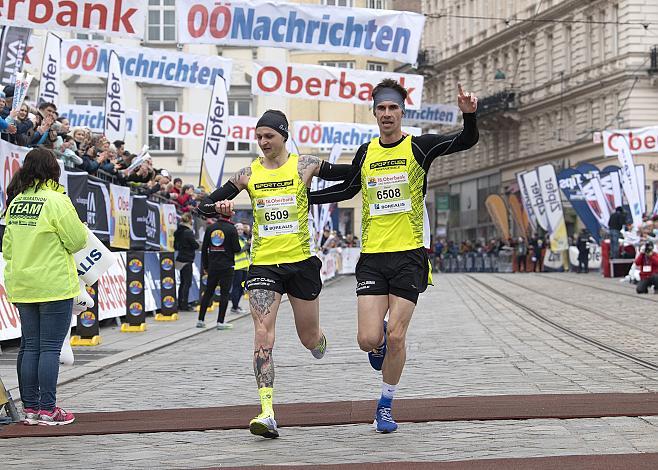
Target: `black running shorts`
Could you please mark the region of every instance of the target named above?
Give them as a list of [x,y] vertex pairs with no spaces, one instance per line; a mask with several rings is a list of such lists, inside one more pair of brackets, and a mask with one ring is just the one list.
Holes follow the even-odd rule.
[[356,291],[357,295],[385,295],[392,294],[416,303],[420,294],[426,290],[428,283],[429,269],[427,249],[423,247],[412,250],[396,252],[380,253],[362,253],[356,267],[357,286]]
[[287,293],[291,296],[304,300],[314,300],[320,293],[322,285],[320,274],[322,262],[316,255],[300,262],[271,265],[254,265],[250,266],[244,288],[249,291],[259,289],[275,291],[281,294]]

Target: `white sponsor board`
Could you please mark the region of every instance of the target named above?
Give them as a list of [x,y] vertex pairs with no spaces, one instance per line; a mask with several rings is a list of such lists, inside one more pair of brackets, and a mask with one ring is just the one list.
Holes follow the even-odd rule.
[[386,58],[404,63],[415,63],[424,26],[425,17],[417,13],[366,8],[337,8],[333,6],[241,0],[222,4],[211,0],[177,0],[178,26],[178,40],[182,43],[201,43],[227,45],[246,45],[252,47],[266,46],[300,50],[311,50]]
[[[60,116],[65,117],[69,119],[71,127],[87,127],[93,132],[102,133],[105,120],[105,108],[98,106],[76,105],[66,104],[57,107]],[[126,118],[126,133],[137,132],[140,116],[138,111],[133,109],[128,109],[125,114]]]
[[55,0],[16,0],[0,2],[0,24],[52,31],[57,30],[85,33],[96,33],[110,36],[144,38],[146,19],[147,4],[146,0],[121,0],[91,1],[77,0],[71,1]]
[[40,73],[39,93],[37,99],[38,104],[45,102],[54,104],[59,107],[59,99],[61,92],[61,74],[62,70],[61,55],[61,45],[62,39],[49,32],[46,39],[45,52]]
[[[330,146],[338,145],[347,150],[353,150],[379,136],[379,129],[377,125],[372,125],[349,123],[312,121],[295,121],[293,124],[293,137],[297,145],[304,147],[322,148]],[[422,129],[418,127],[414,127],[402,126],[402,132],[412,135],[421,135]]]
[[631,152],[635,154],[645,153],[658,152],[658,126],[653,126],[636,129],[630,129],[607,131],[603,131],[603,140],[604,154],[607,156],[617,156],[620,149],[620,142],[625,141],[627,142]]
[[538,225],[545,231],[550,232],[550,226],[548,217],[544,202],[541,188],[536,169],[522,174],[521,177],[526,189],[527,189],[531,209],[537,220]]
[[521,199],[522,204],[528,216],[528,219],[531,226],[533,232],[537,232],[538,223],[537,218],[532,207],[529,191],[522,177],[525,172],[521,172],[516,174],[517,183],[519,188]]
[[[254,62],[254,70],[251,87],[252,93],[256,95],[278,95],[296,98],[372,105],[372,90],[383,79],[382,72],[358,70],[315,65]],[[407,109],[419,109],[421,105],[423,82],[423,75],[391,73],[386,72],[385,77],[397,80],[409,93],[405,105]]]
[[[204,138],[207,115],[194,113],[162,112],[155,112],[153,115],[153,136],[179,138],[196,139],[200,140]],[[249,116],[228,116],[228,126],[227,140],[230,142],[256,143],[255,129],[258,118]]]
[[413,123],[418,122],[429,123],[437,125],[456,125],[460,111],[458,107],[453,105],[433,104],[425,104],[419,110],[407,109],[403,118],[403,122]]
[[551,250],[556,251],[567,250],[569,245],[561,200],[560,195],[560,191],[554,168],[551,164],[538,166],[537,173],[540,184],[542,197],[548,220],[551,243]]
[[229,88],[232,65],[232,60],[217,56],[188,54],[171,50],[141,47],[132,47],[114,44],[76,40],[63,40],[62,45],[62,55],[65,72],[73,74],[107,77],[110,52],[114,51],[118,54],[122,73],[125,79],[148,83],[162,84],[181,87],[212,87],[217,77],[224,76]]
[[[589,243],[589,256],[588,269],[592,270],[596,270],[600,269],[601,265],[601,247],[595,243]],[[579,256],[579,252],[578,248],[574,246],[569,246],[569,257],[570,263],[574,266],[578,266],[579,264],[578,260]]]

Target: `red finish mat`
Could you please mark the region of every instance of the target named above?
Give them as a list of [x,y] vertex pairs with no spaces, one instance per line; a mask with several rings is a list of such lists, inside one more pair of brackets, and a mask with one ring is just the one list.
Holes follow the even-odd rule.
[[[654,470],[658,468],[658,453],[648,453],[644,454],[615,454],[593,455],[575,455],[548,457],[490,459],[436,462],[389,462],[316,465],[284,466],[288,470],[451,470]],[[245,470],[249,469],[270,470],[281,470],[282,466],[260,466],[256,467],[220,467],[224,470]]]
[[[398,422],[462,421],[479,420],[518,420],[552,418],[561,419],[658,415],[658,393],[607,393],[603,394],[561,394],[515,395],[415,399],[399,399],[395,401],[395,417]],[[86,413],[76,413],[76,423],[63,426],[29,426],[16,424],[0,427],[0,438],[32,437],[197,431],[216,430],[245,429],[249,420],[260,412],[260,407],[256,405],[235,406]],[[325,426],[372,423],[376,401],[343,401],[339,402],[301,403],[277,404],[276,409],[277,422],[281,427],[300,426]]]

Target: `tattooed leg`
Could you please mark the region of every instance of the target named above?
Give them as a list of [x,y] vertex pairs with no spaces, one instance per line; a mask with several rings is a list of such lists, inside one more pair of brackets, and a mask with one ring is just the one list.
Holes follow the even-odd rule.
[[266,317],[277,310],[282,296],[274,291],[259,289],[249,291],[249,301],[252,314],[255,322],[257,320],[261,323],[265,323]]
[[264,348],[262,347],[254,351],[253,366],[257,384],[259,388],[266,387],[273,387],[274,381],[274,366],[272,354],[272,348]]

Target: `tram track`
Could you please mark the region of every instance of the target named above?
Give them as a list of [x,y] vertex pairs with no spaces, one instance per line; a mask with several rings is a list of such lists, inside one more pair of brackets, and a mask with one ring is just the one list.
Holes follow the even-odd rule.
[[651,296],[635,294],[620,291],[616,289],[612,290],[608,289],[588,283],[575,281],[571,279],[567,280],[561,279],[556,276],[551,276],[545,273],[535,273],[536,276],[547,279],[555,280],[566,283],[573,284],[605,292],[611,294],[619,295],[632,298],[636,300],[644,301],[649,302],[654,304],[658,304],[658,299],[654,300]]
[[[518,307],[539,321],[569,336],[596,347],[602,350],[633,362],[640,366],[654,371],[658,371],[658,363],[646,360],[633,354],[601,341],[581,333],[556,321],[551,319],[529,306],[501,292],[485,282],[472,275],[467,274],[466,277],[491,293]],[[594,311],[558,298],[543,294],[534,290],[505,279],[495,276],[497,279],[501,279],[509,283],[535,293],[543,295],[553,300],[600,316],[604,316],[609,320],[625,326],[631,326],[625,322],[620,321],[600,312]],[[647,335],[646,330],[642,330],[635,326],[631,327]]]

